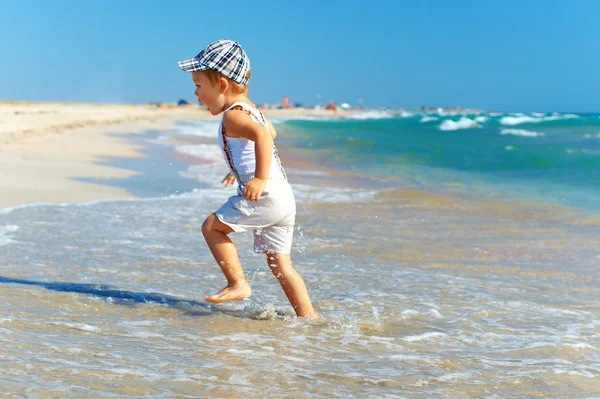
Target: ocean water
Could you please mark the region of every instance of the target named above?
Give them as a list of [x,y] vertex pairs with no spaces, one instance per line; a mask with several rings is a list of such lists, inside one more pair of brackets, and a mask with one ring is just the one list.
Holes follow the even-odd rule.
[[453,190],[459,185],[471,195],[486,198],[524,198],[544,201],[600,211],[600,114],[500,113],[463,114],[451,113],[415,113],[403,112],[399,114],[374,111],[336,120],[295,120],[284,123],[298,139],[290,145],[308,152],[320,162],[337,168],[341,168],[395,185],[441,190]]
[[134,178],[107,182],[125,187],[142,198],[135,200],[98,201],[85,204],[35,204],[0,210],[0,310],[0,383],[4,397],[78,398],[82,397],[155,398],[505,398],[516,397],[587,398],[600,397],[600,219],[599,212],[600,120],[597,115],[396,113],[371,111],[344,118],[311,118],[276,121],[280,151],[299,204],[293,259],[323,320],[316,323],[297,319],[261,255],[252,254],[251,234],[233,236],[255,295],[248,301],[218,305],[204,304],[202,297],[221,288],[226,283],[202,239],[201,222],[234,192],[218,185],[227,172],[215,141],[217,121],[182,121],[171,129],[130,138],[146,146],[146,159],[107,159],[112,164],[140,171]]

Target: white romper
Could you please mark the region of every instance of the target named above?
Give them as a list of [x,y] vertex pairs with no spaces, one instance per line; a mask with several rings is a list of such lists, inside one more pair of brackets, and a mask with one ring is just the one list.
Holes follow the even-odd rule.
[[[290,255],[291,251],[296,211],[295,199],[292,190],[278,156],[276,147],[274,145],[267,184],[258,202],[252,202],[245,199],[242,194],[245,184],[254,177],[256,163],[255,154],[255,143],[249,139],[226,137],[222,119],[219,128],[219,143],[225,159],[231,173],[238,181],[237,195],[233,196],[215,212],[219,220],[232,228],[234,232],[242,232],[252,229],[254,233],[254,249],[256,253],[270,252]],[[256,123],[269,130],[268,125],[261,111],[254,106],[239,101],[230,107],[225,112],[243,111]]]

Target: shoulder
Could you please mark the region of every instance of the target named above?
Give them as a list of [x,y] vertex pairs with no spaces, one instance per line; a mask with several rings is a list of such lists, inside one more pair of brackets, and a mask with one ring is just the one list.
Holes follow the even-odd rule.
[[256,141],[256,137],[260,135],[263,127],[253,121],[251,117],[247,114],[245,110],[233,109],[232,110],[226,111],[223,117],[223,125],[226,130],[226,135],[230,137],[243,137],[251,140]]
[[236,108],[226,111],[223,116],[223,124],[227,131],[232,133],[241,128],[246,127],[251,120],[244,110]]

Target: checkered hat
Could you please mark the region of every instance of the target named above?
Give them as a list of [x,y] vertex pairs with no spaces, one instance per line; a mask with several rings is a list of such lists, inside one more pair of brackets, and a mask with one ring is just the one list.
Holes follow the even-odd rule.
[[189,72],[200,71],[210,69],[214,70],[238,83],[247,85],[249,79],[246,74],[250,69],[250,62],[248,57],[238,42],[229,40],[217,40],[209,45],[199,53],[196,57],[178,62],[180,68],[184,71]]

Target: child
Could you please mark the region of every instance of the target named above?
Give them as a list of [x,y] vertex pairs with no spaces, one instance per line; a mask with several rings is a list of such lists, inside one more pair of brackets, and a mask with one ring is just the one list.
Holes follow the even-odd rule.
[[213,255],[227,279],[227,286],[217,293],[205,297],[206,301],[214,303],[245,299],[251,296],[251,288],[244,275],[236,249],[227,234],[254,229],[254,251],[266,254],[268,264],[281,285],[297,315],[313,319],[319,318],[311,303],[304,281],[292,266],[290,257],[296,210],[294,197],[273,142],[276,133],[271,123],[267,121],[262,113],[247,97],[247,83],[250,77],[250,61],[239,43],[228,40],[219,40],[210,44],[195,57],[178,63],[181,69],[191,73],[196,89],[194,93],[213,115],[223,114],[218,134],[219,143],[230,172],[222,181],[226,186],[237,181],[238,195],[230,197],[228,201],[206,219],[202,226],[202,232]]

